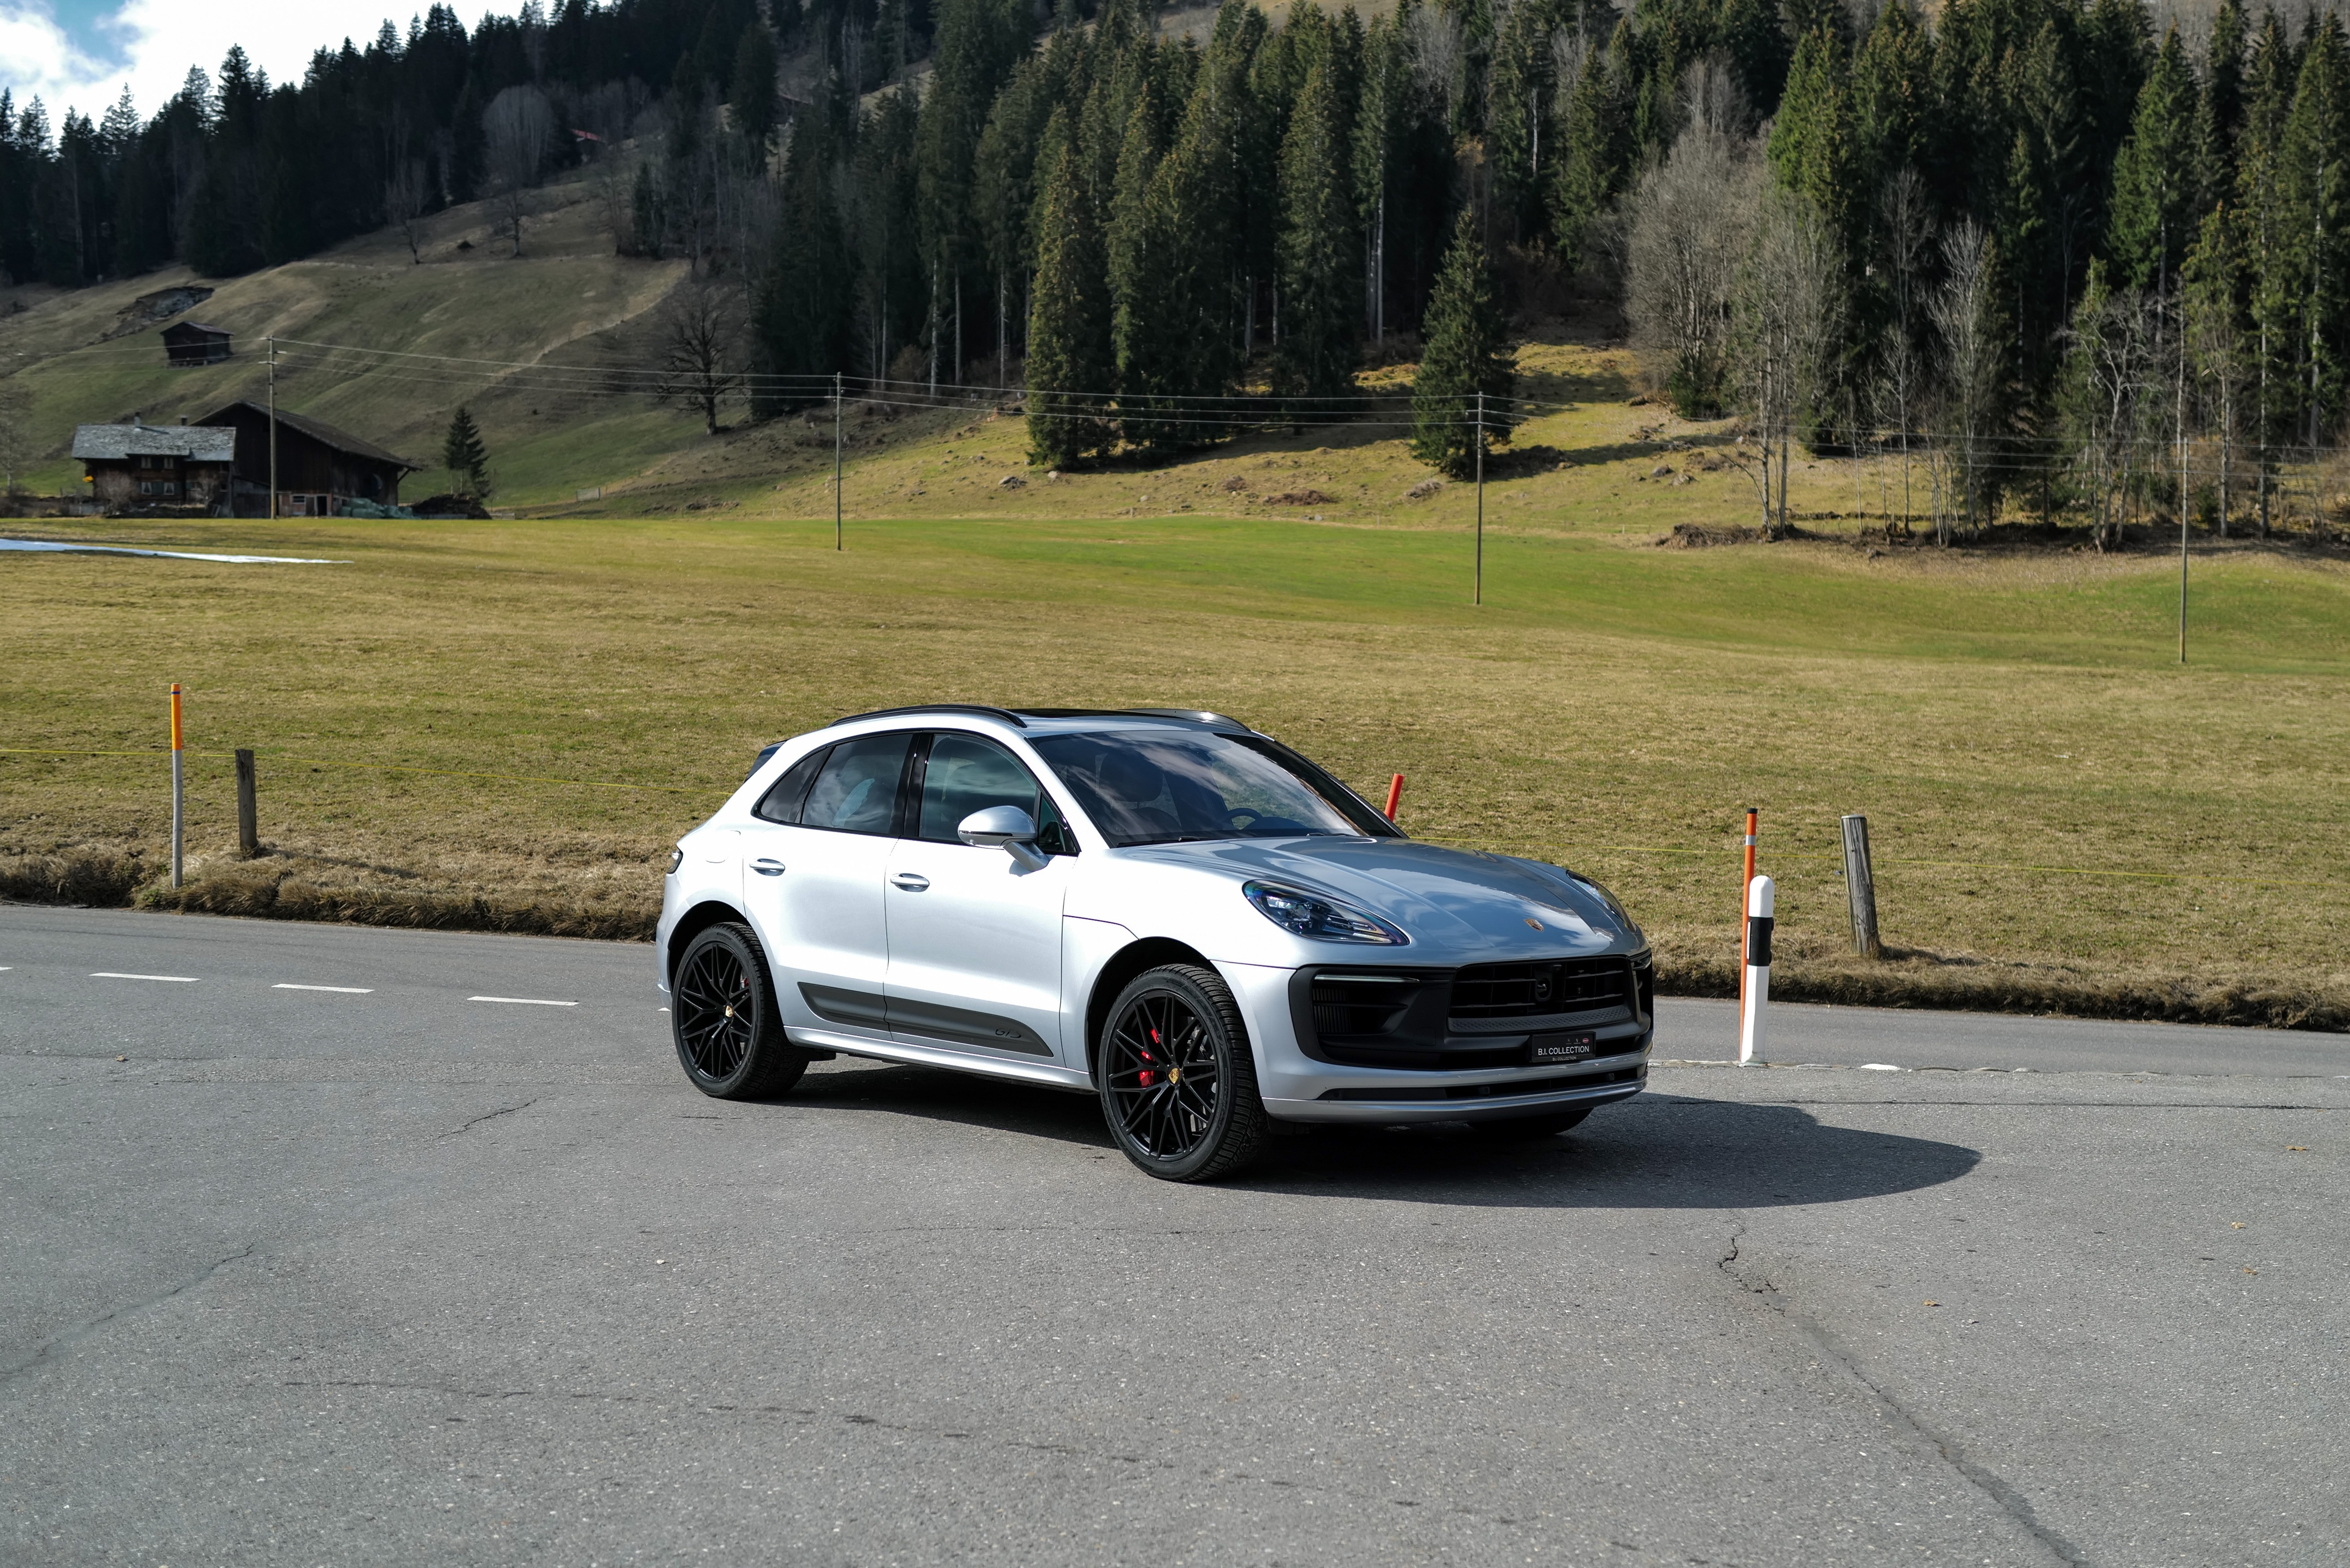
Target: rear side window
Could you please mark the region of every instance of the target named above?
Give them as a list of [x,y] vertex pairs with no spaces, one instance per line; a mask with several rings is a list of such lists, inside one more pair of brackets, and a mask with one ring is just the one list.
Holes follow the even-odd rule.
[[907,732],[863,737],[836,744],[827,754],[806,798],[799,819],[802,826],[839,831],[887,836],[893,831],[899,790],[911,738]]
[[809,794],[811,785],[830,753],[831,748],[818,748],[793,764],[754,807],[754,815],[767,821],[785,824],[800,823],[803,805]]

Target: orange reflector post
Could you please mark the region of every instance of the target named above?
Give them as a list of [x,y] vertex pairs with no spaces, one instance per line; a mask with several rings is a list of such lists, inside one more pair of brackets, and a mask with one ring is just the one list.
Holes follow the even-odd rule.
[[1404,785],[1404,775],[1399,773],[1393,774],[1384,814],[1391,823],[1395,820],[1399,805]]

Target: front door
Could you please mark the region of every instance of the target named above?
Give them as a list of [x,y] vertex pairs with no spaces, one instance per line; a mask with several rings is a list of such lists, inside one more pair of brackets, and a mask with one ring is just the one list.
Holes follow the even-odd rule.
[[765,943],[786,1028],[833,1030],[886,1039],[888,938],[883,895],[901,784],[914,736],[903,732],[844,741],[791,770],[757,810],[765,826],[745,832],[743,884]]
[[910,836],[893,846],[885,890],[889,948],[889,1010],[892,1033],[899,1040],[1006,1059],[1059,1060],[1062,908],[1075,861],[1065,853],[1045,856],[1041,866],[1026,865],[1004,849],[962,845],[956,827],[970,814],[993,805],[1016,805],[1045,829],[1047,846],[1075,846],[1058,828],[1058,812],[1023,764],[994,742],[970,734],[941,732],[930,736],[926,755],[915,759],[920,789]]

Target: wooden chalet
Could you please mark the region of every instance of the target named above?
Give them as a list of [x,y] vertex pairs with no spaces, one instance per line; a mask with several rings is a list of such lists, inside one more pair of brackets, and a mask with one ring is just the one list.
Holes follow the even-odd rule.
[[180,322],[161,330],[169,364],[177,368],[192,368],[224,361],[233,356],[233,337],[227,330],[192,322]]
[[221,515],[228,514],[239,431],[219,424],[148,425],[134,412],[126,423],[78,426],[70,454],[84,462],[87,494],[110,511],[163,508],[203,507]]
[[[277,414],[277,514],[282,516],[320,516],[339,514],[348,502],[361,499],[381,505],[398,505],[400,487],[406,474],[424,467],[320,421],[280,410]],[[236,516],[268,515],[271,465],[269,410],[263,405],[241,399],[213,412],[203,423],[234,428],[235,436],[233,505]]]

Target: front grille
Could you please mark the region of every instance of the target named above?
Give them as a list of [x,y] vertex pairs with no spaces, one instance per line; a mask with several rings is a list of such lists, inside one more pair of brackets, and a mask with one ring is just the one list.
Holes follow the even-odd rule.
[[1459,971],[1453,981],[1451,1014],[1456,1020],[1498,1019],[1544,1016],[1617,1008],[1630,1010],[1634,1002],[1633,974],[1626,958],[1616,957],[1473,965]]

